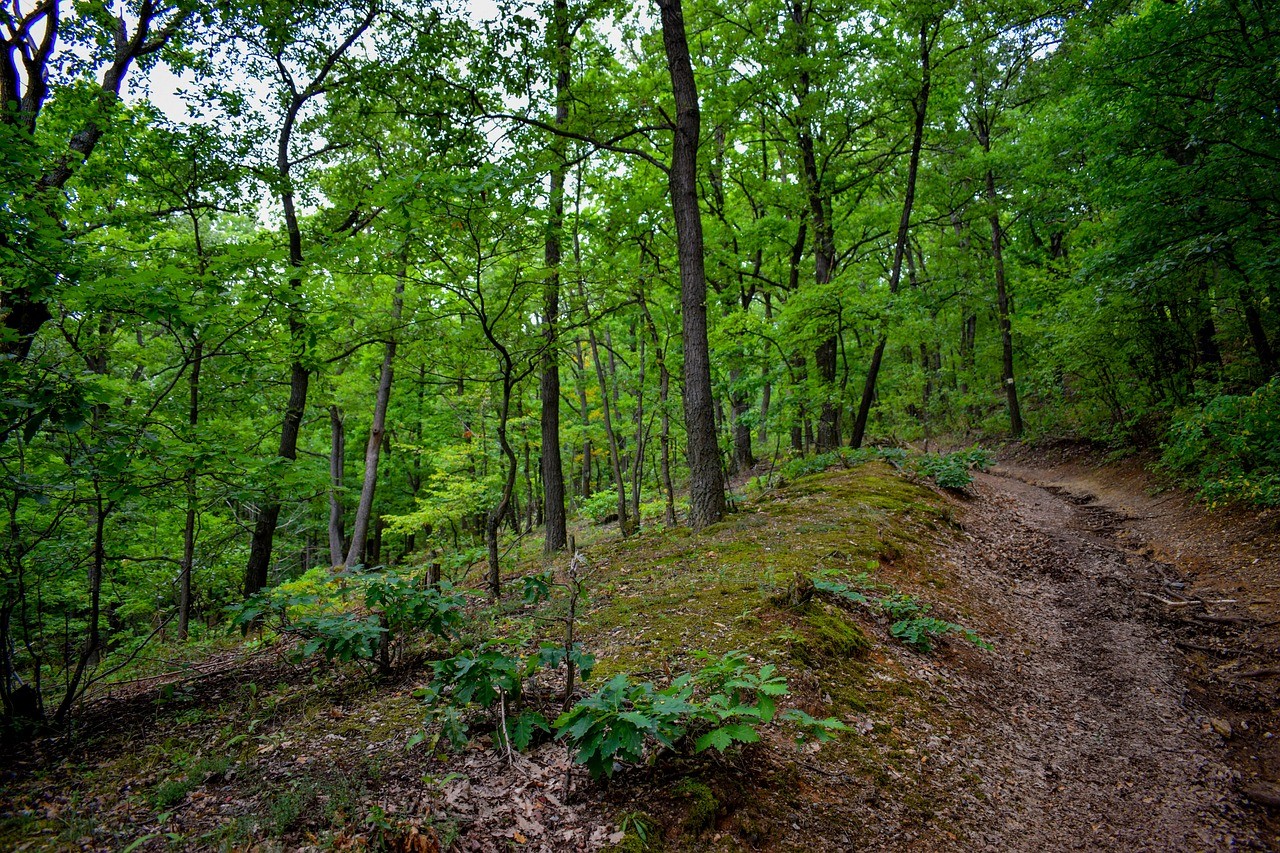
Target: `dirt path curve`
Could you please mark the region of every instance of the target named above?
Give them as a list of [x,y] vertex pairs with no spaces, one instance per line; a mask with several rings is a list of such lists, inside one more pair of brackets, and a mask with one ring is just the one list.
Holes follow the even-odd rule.
[[999,631],[999,649],[958,684],[979,722],[970,755],[981,756],[983,790],[996,821],[971,828],[970,840],[989,850],[1196,850],[1275,849],[1261,811],[1241,796],[1222,733],[1227,725],[1196,701],[1178,648],[1179,633],[1159,609],[1187,584],[1174,568],[1116,537],[1123,516],[1060,488],[1057,493],[1017,478],[1018,471],[979,475],[963,524],[969,541],[950,554],[959,583],[982,601],[982,617]]

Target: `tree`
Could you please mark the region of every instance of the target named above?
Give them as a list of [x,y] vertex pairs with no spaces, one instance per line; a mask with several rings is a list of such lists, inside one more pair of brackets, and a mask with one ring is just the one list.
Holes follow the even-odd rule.
[[690,478],[690,523],[696,531],[722,519],[725,511],[724,482],[715,431],[707,325],[707,301],[702,224],[697,191],[697,157],[701,128],[699,104],[680,0],[659,0],[663,41],[676,109],[668,183],[677,235],[677,251],[680,269],[684,359],[684,410],[687,434]]

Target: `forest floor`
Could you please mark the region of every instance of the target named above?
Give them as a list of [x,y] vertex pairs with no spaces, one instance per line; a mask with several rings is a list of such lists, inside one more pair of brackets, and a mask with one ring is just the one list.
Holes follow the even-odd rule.
[[[778,664],[792,691],[785,703],[845,721],[852,730],[827,744],[797,748],[783,731],[766,730],[763,742],[723,755],[675,756],[621,772],[608,786],[590,782],[554,742],[507,758],[483,738],[459,755],[406,745],[424,716],[411,691],[427,677],[420,668],[380,682],[347,671],[294,663],[277,648],[230,652],[167,684],[147,683],[88,705],[75,738],[44,740],[0,769],[0,846],[12,849],[363,849],[381,844],[393,850],[644,850],[634,828],[644,825],[650,850],[1280,850],[1280,538],[1275,517],[1239,511],[1207,512],[1179,491],[1161,492],[1135,461],[1105,462],[1075,449],[1017,450],[960,495],[938,491],[877,463],[810,476],[750,500],[730,520],[699,535],[657,529],[621,543],[605,528],[578,531],[593,567],[580,638],[601,660],[601,672],[627,671],[659,682],[692,663],[691,652],[741,650]],[[974,629],[995,648],[985,651],[953,636],[925,654],[897,641],[882,613],[817,598],[799,608],[778,602],[796,572],[858,572],[873,562],[875,582],[932,604],[934,614]]]

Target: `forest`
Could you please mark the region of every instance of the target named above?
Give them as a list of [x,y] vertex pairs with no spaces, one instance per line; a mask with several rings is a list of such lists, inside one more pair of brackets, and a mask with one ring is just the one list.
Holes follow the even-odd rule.
[[[812,472],[867,463],[961,488],[990,460],[985,447],[1075,442],[1143,462],[1209,512],[1265,511],[1280,505],[1280,8],[1265,0],[661,0],[498,0],[497,5],[429,0],[17,0],[0,11],[0,321],[0,688],[6,732],[72,731],[79,710],[113,685],[272,633],[337,662],[368,661],[389,673],[391,637],[427,626],[444,638],[462,611],[565,597],[565,708],[593,661],[573,641],[579,541],[622,544],[649,534],[713,536],[763,491]],[[336,586],[366,596],[355,607],[316,604]],[[824,740],[839,723],[800,712],[799,725]],[[828,579],[818,595],[866,596]]]

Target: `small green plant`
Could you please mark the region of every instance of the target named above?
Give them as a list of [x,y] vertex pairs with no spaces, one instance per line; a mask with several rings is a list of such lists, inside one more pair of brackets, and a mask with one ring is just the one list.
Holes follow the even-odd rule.
[[[912,595],[894,591],[884,584],[873,581],[867,573],[862,573],[848,582],[836,579],[838,571],[829,570],[812,575],[814,589],[836,599],[879,611],[893,621],[890,627],[890,634],[921,652],[929,652],[938,638],[949,635],[958,635],[982,649],[992,650],[992,644],[984,640],[974,631],[958,624],[926,615],[932,606]],[[866,593],[872,590],[881,590],[889,592],[871,599]]]
[[921,616],[914,616],[894,623],[890,628],[891,634],[919,651],[928,652],[932,650],[934,641],[938,638],[950,634],[958,634],[979,648],[989,650],[993,648],[992,644],[984,640],[975,632],[960,625],[933,617]]
[[639,762],[643,757],[647,737],[671,749],[686,730],[684,719],[695,709],[690,701],[692,690],[687,677],[662,690],[647,682],[632,684],[625,674],[618,674],[555,720],[556,737],[569,742],[576,750],[575,761],[586,766],[594,779],[612,775],[615,761]]
[[919,458],[915,466],[918,472],[933,479],[940,487],[955,490],[963,489],[972,483],[973,477],[971,471],[976,470],[987,470],[994,462],[994,456],[988,451],[976,445],[966,450],[942,455],[926,455]]
[[[649,682],[632,683],[624,673],[618,675],[556,719],[556,736],[576,749],[575,761],[585,765],[595,778],[611,776],[616,762],[640,762],[649,743],[675,751],[691,739],[694,754],[711,749],[722,752],[736,745],[760,741],[759,728],[775,720],[777,699],[787,694],[787,685],[771,663],[755,668],[742,652],[731,652],[719,658],[700,652],[697,656],[709,663],[700,670],[680,675],[662,690]],[[842,730],[844,725],[833,719],[819,721],[787,711],[781,718],[815,737]]]

